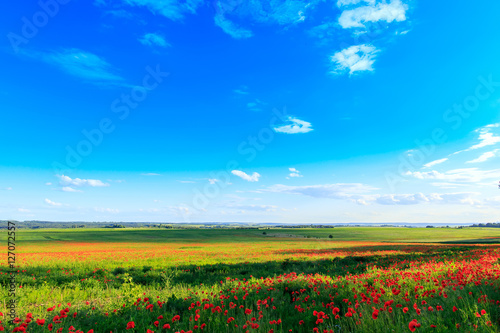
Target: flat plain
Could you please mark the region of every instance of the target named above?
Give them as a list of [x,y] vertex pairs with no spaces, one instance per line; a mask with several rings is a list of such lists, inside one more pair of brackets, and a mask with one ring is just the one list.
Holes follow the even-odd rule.
[[[500,230],[492,228],[405,228],[339,227],[333,228],[248,229],[61,229],[17,230],[16,235],[16,274],[12,275],[5,259],[0,266],[2,327],[7,331],[48,332],[335,332],[445,332],[456,331],[499,332]],[[8,290],[12,276],[16,276],[16,323],[9,323]],[[0,235],[1,242],[7,244],[6,232]]]

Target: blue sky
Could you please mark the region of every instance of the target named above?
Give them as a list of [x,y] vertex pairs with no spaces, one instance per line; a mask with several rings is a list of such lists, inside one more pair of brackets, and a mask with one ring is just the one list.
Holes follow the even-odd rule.
[[500,35],[497,19],[500,3],[490,1],[472,4],[459,0],[452,5],[428,1],[378,0],[299,1],[233,1],[73,0],[45,0],[29,3],[12,3],[0,13],[2,75],[0,81],[1,112],[0,131],[0,218],[24,220],[145,221],[186,222],[211,221],[337,223],[362,222],[467,223],[497,221],[500,203],[498,184],[500,177],[500,47],[493,37]]

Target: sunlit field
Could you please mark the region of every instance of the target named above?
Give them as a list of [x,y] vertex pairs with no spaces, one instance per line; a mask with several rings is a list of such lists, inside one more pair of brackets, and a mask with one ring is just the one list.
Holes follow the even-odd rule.
[[[454,229],[450,228],[336,228],[332,229],[223,229],[217,230],[107,229],[16,231],[16,292],[17,302],[15,323],[10,323],[7,288],[10,283],[10,270],[4,260],[0,267],[0,280],[2,284],[0,331],[13,332],[285,332],[499,332],[500,230],[478,228]],[[1,240],[6,243],[6,233],[2,233]]]

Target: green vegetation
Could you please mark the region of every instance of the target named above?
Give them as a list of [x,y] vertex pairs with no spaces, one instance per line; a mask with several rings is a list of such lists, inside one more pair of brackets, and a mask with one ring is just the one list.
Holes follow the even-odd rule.
[[[70,316],[55,327],[63,327],[66,333],[71,325],[86,332],[129,332],[162,331],[155,326],[156,319],[162,315],[161,325],[172,325],[166,332],[196,331],[195,325],[205,324],[205,332],[270,332],[289,332],[311,332],[314,327],[337,331],[340,324],[346,331],[386,332],[389,326],[397,332],[405,332],[414,317],[422,324],[421,332],[427,332],[432,324],[437,326],[435,332],[455,331],[457,323],[467,331],[475,329],[479,332],[497,332],[500,313],[496,301],[500,301],[498,278],[500,274],[500,251],[496,245],[477,246],[472,243],[497,243],[500,233],[492,229],[343,227],[327,228],[205,229],[96,228],[20,230],[16,232],[16,250],[19,272],[16,276],[17,315],[23,319],[29,312],[35,319],[47,319],[45,326],[31,325],[30,332],[47,332],[46,326],[65,305],[78,315]],[[9,286],[10,271],[3,263],[0,267],[0,285]],[[8,300],[7,288],[1,288],[0,298]],[[373,306],[380,310],[377,319],[372,318]],[[258,307],[265,298],[272,306]],[[128,322],[134,322],[136,329],[125,329]],[[4,302],[0,307],[2,313],[9,311]],[[196,309],[200,310],[200,320],[195,322]],[[415,313],[414,304],[423,312],[420,316]],[[411,313],[402,312],[404,307],[411,308]],[[338,308],[339,318],[335,319],[334,309]],[[6,242],[6,233],[2,233],[0,239]],[[244,310],[251,310],[252,316],[245,315]],[[248,321],[259,328],[250,329]],[[486,315],[475,317],[483,309]],[[478,297],[488,297],[478,304]],[[222,311],[211,311],[219,305]],[[367,296],[371,303],[362,302]],[[474,280],[468,277],[474,271]],[[451,310],[456,305],[460,311]],[[181,317],[172,323],[176,315]],[[54,306],[56,310],[46,311]]]

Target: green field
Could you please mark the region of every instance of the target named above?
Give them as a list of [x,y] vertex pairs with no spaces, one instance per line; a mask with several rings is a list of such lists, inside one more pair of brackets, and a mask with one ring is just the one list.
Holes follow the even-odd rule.
[[[143,229],[49,229],[30,230],[22,229],[17,232],[17,242],[21,244],[27,242],[34,242],[38,243],[56,241],[87,242],[131,242],[135,241],[167,243],[174,242],[218,242],[222,241],[237,242],[246,242],[248,237],[255,241],[269,241],[269,237],[286,238],[290,236],[303,237],[308,236],[333,241],[361,241],[394,242],[406,243],[411,242],[423,243],[436,242],[500,242],[500,228],[465,228],[461,229],[451,228],[396,228],[386,227],[382,228],[372,227],[338,227],[334,228],[260,229],[184,229],[180,230],[143,228]],[[0,239],[5,242],[7,238],[6,233],[1,233]]]
[[[15,276],[16,305],[15,314],[23,321],[9,325],[8,288],[2,288],[0,310],[6,316],[2,323],[8,331],[20,326],[30,312],[34,319],[26,324],[31,332],[48,332],[48,322],[65,332],[148,332],[186,332],[190,331],[221,332],[293,332],[332,331],[387,332],[388,326],[395,332],[407,332],[414,318],[422,325],[418,331],[446,332],[458,330],[457,325],[465,331],[498,332],[500,296],[498,292],[500,272],[499,230],[484,228],[403,228],[339,227],[335,228],[247,229],[61,229],[17,230],[15,245],[17,272]],[[9,286],[12,275],[6,261],[0,265],[0,282],[5,287]],[[66,308],[70,309],[66,317],[54,319]],[[46,320],[43,325],[33,324],[35,319]],[[1,233],[2,242],[7,242],[6,233]],[[131,321],[135,328],[126,328]],[[262,300],[270,303],[263,308]]]

